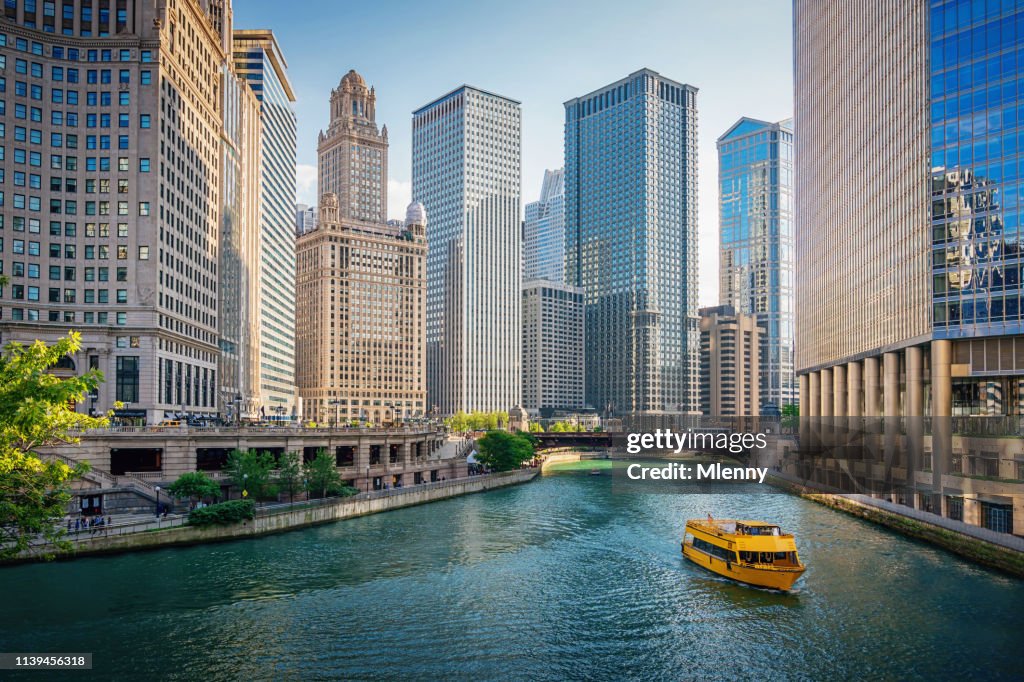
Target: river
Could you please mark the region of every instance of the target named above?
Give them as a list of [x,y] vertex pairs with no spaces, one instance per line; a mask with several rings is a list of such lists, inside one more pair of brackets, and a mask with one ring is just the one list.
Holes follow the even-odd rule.
[[[1014,678],[1024,672],[1024,583],[875,526],[787,494],[612,494],[610,476],[588,476],[589,463],[551,472],[529,484],[252,540],[0,569],[0,652],[93,652],[93,671],[67,673],[66,679],[200,680],[261,679],[687,679]],[[807,570],[793,594],[771,593],[734,584],[683,561],[678,548],[684,520],[712,512],[717,517],[752,517],[775,521],[794,533]]]

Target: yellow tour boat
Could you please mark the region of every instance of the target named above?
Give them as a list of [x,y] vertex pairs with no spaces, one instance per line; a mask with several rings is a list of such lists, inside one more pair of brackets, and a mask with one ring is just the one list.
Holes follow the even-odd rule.
[[681,553],[691,561],[718,574],[753,586],[788,591],[806,569],[798,557],[793,534],[783,534],[778,525],[758,521],[742,520],[715,520],[709,516],[707,520],[687,520]]

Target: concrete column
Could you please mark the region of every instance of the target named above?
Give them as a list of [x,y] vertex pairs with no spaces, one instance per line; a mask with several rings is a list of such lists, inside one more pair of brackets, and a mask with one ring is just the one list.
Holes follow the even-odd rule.
[[849,417],[860,417],[862,413],[861,406],[861,397],[862,367],[860,362],[855,361],[847,364],[846,373],[847,392],[846,407],[846,412]]
[[816,417],[820,416],[821,399],[820,396],[820,372],[816,371],[809,373],[809,387],[808,402],[806,407],[807,417]]
[[908,347],[906,351],[906,399],[907,467],[908,477],[906,483],[908,494],[916,494],[916,472],[921,468],[920,464],[923,458],[924,426],[923,422],[924,398],[924,366],[923,349],[919,347]]
[[879,361],[877,357],[869,357],[864,360],[863,376],[864,394],[864,408],[863,415],[866,417],[877,417],[881,415],[880,406],[879,373]]
[[801,416],[806,416],[809,405],[809,397],[810,385],[809,374],[803,374],[798,376],[799,396],[799,410]]
[[897,417],[901,416],[899,396],[900,390],[899,352],[888,352],[883,355],[883,415],[887,417]]
[[820,387],[821,395],[820,406],[820,413],[822,417],[829,417],[833,416],[833,379],[832,368],[820,370],[821,378]]
[[847,417],[847,386],[846,365],[838,365],[832,368],[833,378],[833,414],[837,417]]
[[936,340],[931,342],[931,388],[932,392],[931,407],[932,468],[933,474],[932,487],[936,495],[941,496],[943,475],[951,470],[952,450],[952,379],[951,375],[952,353],[952,342],[948,340]]
[[906,413],[908,417],[919,417],[923,415],[924,405],[924,377],[923,349],[919,347],[911,347],[906,350],[906,396],[907,408]]

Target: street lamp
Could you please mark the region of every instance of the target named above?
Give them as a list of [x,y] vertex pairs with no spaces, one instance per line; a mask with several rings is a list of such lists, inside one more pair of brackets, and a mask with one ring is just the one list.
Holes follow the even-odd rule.
[[370,467],[368,464],[366,471],[366,477],[367,493],[369,493],[370,489]]
[[160,486],[155,486],[156,500],[156,516],[159,521],[160,515],[160,502],[159,498],[160,490]]
[[241,494],[243,499],[247,498],[248,493],[247,492],[247,482],[248,474],[244,472],[243,477],[243,489]]

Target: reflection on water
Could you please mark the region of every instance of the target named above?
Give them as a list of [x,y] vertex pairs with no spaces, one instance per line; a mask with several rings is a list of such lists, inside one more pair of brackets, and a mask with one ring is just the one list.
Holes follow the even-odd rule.
[[[0,570],[4,617],[0,630],[0,651],[94,651],[95,677],[203,679],[332,677],[350,679],[438,678],[600,679],[921,677],[980,676],[1011,677],[1020,672],[1019,652],[1024,641],[1024,593],[1020,582],[973,566],[940,551],[794,497],[767,493],[703,495],[611,494],[611,476],[589,476],[590,462],[521,486],[255,540]],[[686,519],[708,514],[769,519],[794,532],[808,570],[793,595],[741,587],[682,560],[678,544]]]

